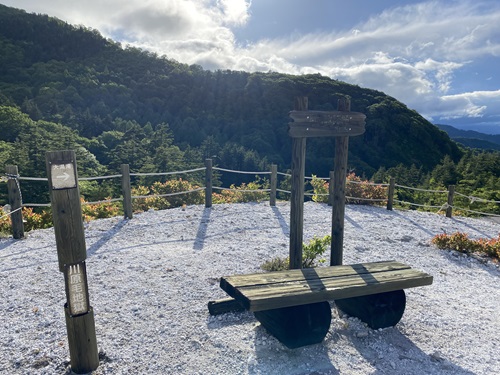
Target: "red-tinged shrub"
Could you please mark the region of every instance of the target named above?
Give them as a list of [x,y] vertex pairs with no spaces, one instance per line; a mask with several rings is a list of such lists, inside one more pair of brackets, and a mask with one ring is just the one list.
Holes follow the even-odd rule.
[[450,235],[446,234],[440,234],[433,237],[432,242],[434,244],[439,248],[453,250],[467,254],[476,253],[483,253],[496,260],[500,260],[500,237],[492,239],[480,239],[474,240],[470,239],[466,233],[457,232]]

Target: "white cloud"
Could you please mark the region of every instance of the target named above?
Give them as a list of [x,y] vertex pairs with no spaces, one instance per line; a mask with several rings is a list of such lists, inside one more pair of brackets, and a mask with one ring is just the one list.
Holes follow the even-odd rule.
[[[430,118],[437,116],[487,116],[492,114],[492,104],[498,106],[498,92],[479,91],[455,95],[456,74],[463,68],[473,64],[475,60],[489,57],[498,59],[500,55],[500,8],[495,1],[475,0],[428,1],[389,9],[347,30],[331,32],[295,33],[279,39],[263,39],[241,47],[234,35],[235,28],[245,27],[251,16],[251,0],[112,0],[102,1],[50,0],[51,14],[75,24],[83,24],[100,30],[105,36],[162,54],[188,64],[198,63],[209,69],[229,69],[253,71],[276,71],[294,74],[319,73],[352,83],[386,92]],[[26,7],[40,12],[35,6],[47,9],[49,1],[16,0],[14,6],[30,5]],[[286,18],[286,8],[282,15]]]

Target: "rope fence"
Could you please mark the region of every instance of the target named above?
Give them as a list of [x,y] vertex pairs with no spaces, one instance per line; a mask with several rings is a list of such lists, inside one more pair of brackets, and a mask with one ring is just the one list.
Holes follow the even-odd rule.
[[[205,191],[205,207],[211,207],[211,198],[213,190],[224,191],[236,191],[240,193],[254,193],[258,192],[268,194],[271,205],[275,205],[277,193],[286,194],[291,194],[290,190],[277,187],[278,176],[286,179],[290,178],[291,174],[277,171],[277,165],[272,165],[270,171],[240,171],[211,166],[211,159],[207,159],[204,167],[180,171],[153,173],[129,173],[128,165],[122,165],[122,174],[91,177],[80,177],[77,181],[89,181],[115,179],[120,178],[122,183],[122,196],[90,202],[82,202],[83,205],[95,205],[118,202],[122,202],[125,217],[132,218],[132,200],[139,199],[166,198]],[[397,184],[392,177],[389,183],[374,183],[363,181],[347,180],[347,184],[368,186],[385,188],[386,197],[370,197],[345,195],[346,202],[371,202],[381,204],[386,201],[388,210],[392,210],[394,202],[403,207],[417,207],[429,210],[446,211],[446,216],[451,218],[453,210],[478,215],[500,217],[498,214],[476,210],[454,204],[455,197],[467,200],[471,203],[500,204],[500,201],[486,199],[455,192],[455,185],[450,185],[448,190],[435,190],[411,187]],[[183,191],[161,194],[131,195],[131,177],[153,177],[195,173],[197,172],[205,172],[205,186]],[[0,182],[6,182],[8,186],[8,194],[9,204],[4,206],[4,214],[0,217],[1,221],[10,215],[13,226],[13,232],[22,233],[22,207],[50,207],[51,203],[23,203],[20,181],[41,181],[48,182],[48,178],[20,176],[17,170],[17,166],[7,166],[5,175],[0,177]],[[228,188],[220,186],[212,186],[213,171],[249,175],[270,175],[269,187],[264,186],[258,189]],[[425,204],[400,199],[399,195],[405,190],[417,191],[429,194],[447,194],[447,201],[440,204]],[[308,191],[303,194],[307,197],[327,197],[331,203],[332,192],[330,188],[329,193],[313,192]],[[304,178],[305,182],[310,184],[313,179],[322,180],[326,185],[333,179],[333,172],[329,178],[312,176]],[[20,222],[21,228],[14,229],[14,221]]]

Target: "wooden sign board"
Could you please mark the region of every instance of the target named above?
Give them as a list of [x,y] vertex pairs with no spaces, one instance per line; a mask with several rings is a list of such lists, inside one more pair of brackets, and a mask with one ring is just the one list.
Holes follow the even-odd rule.
[[77,179],[73,162],[61,162],[51,164],[51,177],[52,189],[60,189],[75,188]]
[[290,137],[295,138],[345,136],[353,136],[365,133],[365,121],[366,117],[363,113],[342,111],[292,111],[288,114],[294,121],[289,124],[289,129],[288,133]]

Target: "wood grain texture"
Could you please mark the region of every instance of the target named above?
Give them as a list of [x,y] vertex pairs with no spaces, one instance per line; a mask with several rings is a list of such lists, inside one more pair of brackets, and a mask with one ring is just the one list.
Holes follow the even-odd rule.
[[75,181],[77,181],[76,160],[74,151],[56,151],[54,152],[48,152],[46,156],[47,170],[51,200],[52,212],[59,264],[60,271],[64,273],[64,265],[80,263],[86,259],[86,248],[79,189],[77,184],[75,188],[57,189],[53,190],[51,164],[64,164],[69,163],[74,164]]
[[221,278],[220,286],[232,297],[239,301],[245,308],[251,311],[258,311],[299,305],[387,292],[402,289],[432,284],[433,278],[429,275],[398,262],[390,261],[331,267],[323,267],[255,274],[225,277]]

